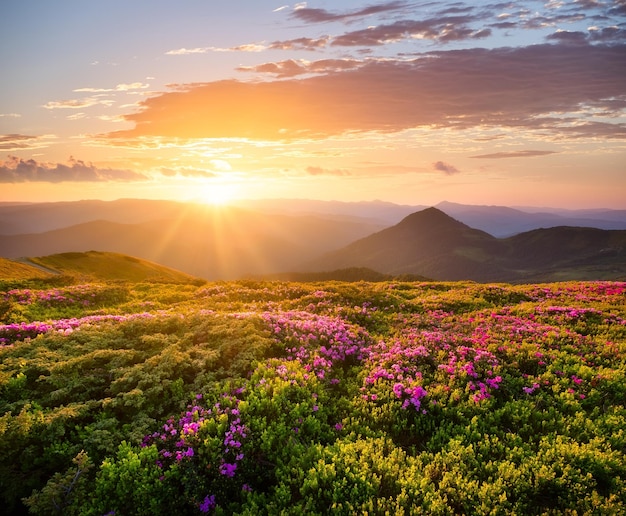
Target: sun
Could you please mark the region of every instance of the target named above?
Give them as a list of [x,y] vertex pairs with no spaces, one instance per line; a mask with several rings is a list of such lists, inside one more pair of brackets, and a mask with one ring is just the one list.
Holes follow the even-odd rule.
[[201,197],[200,200],[205,203],[214,206],[225,206],[233,202],[236,197],[237,189],[235,185],[231,183],[221,183],[213,182],[202,187]]

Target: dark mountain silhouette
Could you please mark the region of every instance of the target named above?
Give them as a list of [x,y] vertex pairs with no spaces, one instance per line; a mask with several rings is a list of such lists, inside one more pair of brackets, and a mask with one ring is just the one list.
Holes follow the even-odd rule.
[[430,208],[411,214],[396,225],[359,240],[340,250],[330,253],[311,264],[313,270],[338,269],[350,266],[370,268],[385,273],[394,275],[411,273],[433,278],[450,280],[473,279],[488,281],[501,275],[502,271],[492,258],[501,254],[502,244],[494,237],[485,232],[474,229],[452,218],[436,208]]
[[435,208],[430,208],[408,216],[396,225],[359,240],[339,250],[329,253],[307,265],[310,270],[331,270],[349,267],[366,267],[388,274],[417,274],[440,280],[506,281],[510,282],[558,279],[612,279],[626,278],[626,232],[585,228],[564,227],[536,230],[505,239],[498,239],[482,231],[471,228]]
[[605,230],[581,227],[555,227],[530,231],[509,238],[503,241],[509,247],[505,258],[510,268],[520,271],[530,281],[551,281],[563,279],[626,279],[626,230]]

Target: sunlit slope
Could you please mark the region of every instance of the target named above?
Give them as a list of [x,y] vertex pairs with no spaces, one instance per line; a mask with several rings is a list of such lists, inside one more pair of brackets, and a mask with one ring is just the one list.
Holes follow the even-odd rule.
[[159,281],[171,283],[190,283],[198,281],[194,276],[145,260],[122,254],[107,252],[90,251],[82,253],[74,252],[57,254],[43,257],[30,258],[34,264],[57,271],[61,274],[102,281],[110,281],[119,280],[135,282],[146,281]]
[[160,219],[122,223],[108,220],[93,220],[58,229],[37,233],[0,235],[0,255],[9,258],[24,256],[40,256],[68,252],[83,252],[94,250],[115,252],[143,258],[206,279],[233,279],[252,274],[267,274],[296,269],[296,265],[321,253],[338,248],[381,228],[379,225],[368,222],[306,216],[267,215],[236,208],[215,208],[190,204],[184,210]]
[[49,277],[51,274],[30,265],[16,261],[3,258],[0,257],[0,280],[15,279],[23,279],[42,278]]

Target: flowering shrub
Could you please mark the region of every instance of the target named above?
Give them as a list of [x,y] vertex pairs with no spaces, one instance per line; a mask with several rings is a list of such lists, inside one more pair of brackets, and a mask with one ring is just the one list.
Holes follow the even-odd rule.
[[14,323],[5,325],[0,325],[0,346],[5,345],[9,345],[15,342],[33,338],[40,334],[42,334],[52,331],[67,335],[71,333],[76,329],[81,327],[110,321],[115,322],[120,322],[140,318],[150,318],[154,316],[149,313],[139,313],[141,314],[118,315],[97,315],[43,322]]
[[[62,506],[64,514],[408,514],[461,514],[624,513],[626,502],[626,283],[602,282],[510,286],[467,283],[293,283],[232,282],[174,291],[166,285],[131,285],[118,314],[92,314],[86,304],[80,317],[28,320],[0,325],[0,450],[5,458],[0,467],[4,506],[9,513],[20,513],[22,496],[31,513],[47,514]],[[5,293],[17,305],[37,304],[54,315],[55,301],[46,307],[40,292],[16,289]]]

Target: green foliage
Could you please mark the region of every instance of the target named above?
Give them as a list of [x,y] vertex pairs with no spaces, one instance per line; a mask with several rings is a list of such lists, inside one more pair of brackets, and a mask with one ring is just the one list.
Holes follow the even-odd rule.
[[84,498],[88,494],[85,490],[87,483],[86,475],[93,466],[89,456],[82,450],[72,461],[75,465],[67,470],[64,474],[56,472],[41,491],[34,491],[30,497],[23,499],[31,514],[52,514],[75,515],[80,514],[73,505],[73,500],[78,497]]
[[68,283],[52,285],[39,280],[7,284],[0,296],[0,419],[0,503],[7,514],[188,514],[575,514],[618,514],[626,511],[626,284],[601,282],[513,286],[399,281],[301,283],[245,281],[204,285],[161,283]]

